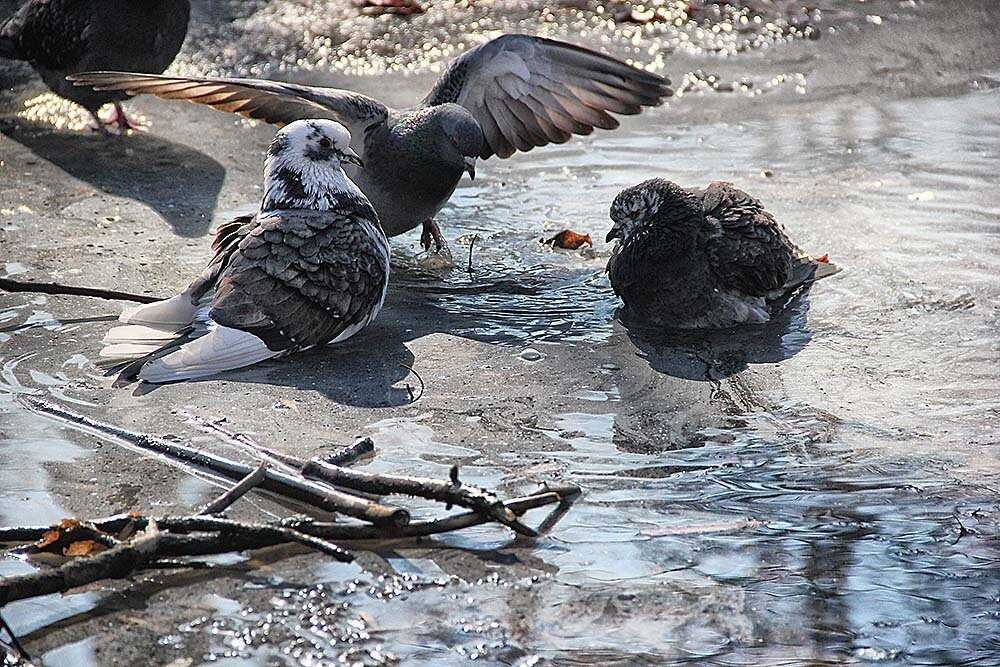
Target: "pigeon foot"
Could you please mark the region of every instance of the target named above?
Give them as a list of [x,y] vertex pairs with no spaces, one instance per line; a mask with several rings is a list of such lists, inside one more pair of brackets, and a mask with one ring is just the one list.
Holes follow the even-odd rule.
[[421,245],[425,250],[430,251],[433,243],[435,253],[444,253],[451,254],[447,242],[436,223],[432,220],[428,220],[423,223],[423,227],[421,237]]
[[93,118],[87,127],[90,131],[98,133],[106,138],[111,136],[111,133],[106,126],[103,120],[99,116],[96,111],[92,111],[88,109],[88,111]]
[[427,253],[419,262],[422,267],[433,269],[454,267],[455,263],[450,249],[439,228],[433,220],[423,222],[423,230],[421,236],[421,244]]
[[143,126],[130,120],[119,102],[114,102],[111,116],[104,122],[106,127],[112,127],[117,129],[117,134],[124,135],[128,130],[139,131],[146,129]]

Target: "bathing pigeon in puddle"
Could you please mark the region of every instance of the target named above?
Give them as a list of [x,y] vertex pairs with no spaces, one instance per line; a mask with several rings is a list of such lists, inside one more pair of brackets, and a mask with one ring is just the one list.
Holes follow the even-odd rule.
[[[75,86],[64,78],[67,74],[96,69],[121,69],[160,74],[171,64],[181,47],[187,33],[190,10],[190,0],[27,0],[13,16],[0,26],[0,58],[29,61],[53,92],[82,106],[93,116],[96,128],[107,135],[106,125],[117,127],[120,132],[133,127],[119,103],[129,96],[121,92],[101,92]],[[114,103],[114,114],[105,124],[96,113],[107,102]]]
[[147,93],[170,99],[183,99],[279,125],[307,117],[333,118],[347,126],[366,167],[347,172],[371,200],[388,236],[396,236],[423,224],[422,242],[428,249],[433,242],[439,250],[446,245],[433,219],[450,198],[464,171],[474,178],[476,158],[508,157],[518,150],[568,141],[573,134],[589,134],[596,128],[615,129],[619,122],[610,114],[635,115],[644,107],[658,105],[671,93],[668,80],[600,53],[574,45],[533,36],[510,34],[495,39],[463,54],[451,64],[424,100],[414,108],[399,112],[370,97],[343,90],[261,80],[147,76],[129,73],[99,72],[74,75],[73,81],[102,90],[117,90],[137,94]]
[[164,301],[129,309],[119,319],[125,325],[109,330],[101,356],[112,362],[129,362],[122,376],[157,383],[204,377],[319,345],[343,341],[367,326],[382,308],[388,286],[389,246],[373,207],[342,170],[342,162],[361,163],[350,145],[350,134],[340,123],[319,119],[293,122],[278,132],[268,150],[264,170],[264,196],[258,213],[221,225],[212,246],[215,254],[207,269],[184,292]]
[[669,328],[723,328],[745,323],[761,323],[769,321],[773,308],[782,308],[797,291],[840,270],[825,257],[813,258],[792,243],[778,223],[755,198],[725,182],[714,182],[704,189],[683,188],[659,177],[619,192],[612,205],[610,214],[614,224],[606,240],[620,239],[607,265],[611,286],[624,302],[628,313],[642,321]]

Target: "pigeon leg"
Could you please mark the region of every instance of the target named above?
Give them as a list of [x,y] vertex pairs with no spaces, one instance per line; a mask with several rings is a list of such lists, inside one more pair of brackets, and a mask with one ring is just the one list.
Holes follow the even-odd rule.
[[96,110],[86,109],[92,115],[92,120],[88,127],[91,131],[98,132],[105,137],[109,137],[110,133],[102,120],[99,116]]
[[424,249],[430,251],[432,242],[436,253],[446,253],[450,254],[450,250],[446,241],[436,223],[432,220],[428,220],[423,223],[423,227],[421,237],[421,244]]
[[128,130],[140,130],[144,129],[142,126],[130,120],[119,102],[115,101],[113,104],[113,109],[112,114],[105,124],[117,127],[119,134],[124,134]]

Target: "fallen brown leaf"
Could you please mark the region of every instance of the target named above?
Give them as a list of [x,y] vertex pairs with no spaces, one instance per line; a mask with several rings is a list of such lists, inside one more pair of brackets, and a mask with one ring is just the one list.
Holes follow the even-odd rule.
[[72,543],[64,549],[63,554],[68,557],[77,557],[86,556],[103,551],[105,547],[99,543],[92,540],[80,540]]
[[60,530],[49,530],[44,533],[41,539],[34,543],[34,547],[39,550],[43,550],[56,542],[60,539],[61,535]]
[[560,232],[548,239],[541,240],[544,244],[563,249],[577,249],[585,245],[593,247],[593,243],[590,234],[580,234],[568,229]]

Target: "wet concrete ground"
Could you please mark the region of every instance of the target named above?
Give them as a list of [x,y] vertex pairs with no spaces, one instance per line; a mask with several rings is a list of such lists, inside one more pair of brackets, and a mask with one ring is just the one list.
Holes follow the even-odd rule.
[[[116,389],[91,365],[107,323],[73,321],[117,313],[117,304],[76,298],[0,295],[0,518],[7,525],[124,511],[183,512],[218,493],[214,483],[25,412],[14,400],[19,393],[44,396],[108,422],[160,435],[174,435],[232,457],[246,453],[205,428],[213,422],[299,456],[370,434],[380,451],[371,468],[441,475],[458,462],[465,478],[517,495],[543,479],[566,478],[583,485],[586,494],[548,537],[519,543],[501,529],[483,528],[420,543],[380,545],[349,567],[293,548],[260,551],[212,573],[158,573],[10,606],[3,614],[44,664],[314,664],[337,659],[414,664],[663,664],[1000,663],[998,546],[997,378],[999,159],[997,20],[992,4],[839,3],[820,25],[835,32],[720,57],[701,48],[677,48],[659,64],[687,93],[622,128],[480,167],[475,183],[464,182],[440,220],[459,257],[477,233],[472,273],[421,269],[414,236],[395,239],[394,279],[388,305],[374,326],[345,345],[205,381],[142,391]],[[110,142],[46,123],[46,106],[23,106],[43,90],[23,67],[2,67],[13,87],[0,98],[0,269],[16,277],[168,294],[182,287],[208,257],[208,230],[228,211],[245,208],[259,196],[260,160],[273,131],[191,105],[135,100],[151,131]],[[543,250],[536,238],[567,226],[603,239],[609,202],[617,190],[656,174],[695,186],[713,179],[730,179],[765,201],[801,245],[845,267],[769,328],[679,340],[623,327],[603,271],[606,247],[583,254]],[[348,55],[322,75],[323,53],[304,47],[305,69],[282,74],[334,82],[402,104],[421,96],[434,78],[425,59],[402,59],[419,71],[353,78]],[[622,31],[578,37],[634,57],[679,38],[661,26],[632,46]],[[180,67],[210,72],[223,58],[248,62],[251,49],[217,55],[207,40],[188,44]],[[287,513],[268,499],[253,499],[235,512],[245,519]],[[413,44],[438,43],[439,17],[413,21]],[[754,85],[730,94],[692,83],[710,77]],[[405,384],[417,384],[401,364],[420,372],[427,391],[412,405]],[[246,8],[249,23],[267,27],[268,6]],[[235,24],[220,20],[198,29],[225,37]],[[0,575],[27,570],[28,563],[0,559]],[[266,38],[287,46],[296,34],[277,27]],[[570,34],[575,24],[556,21],[544,29]],[[202,17],[227,8],[205,2]]]

